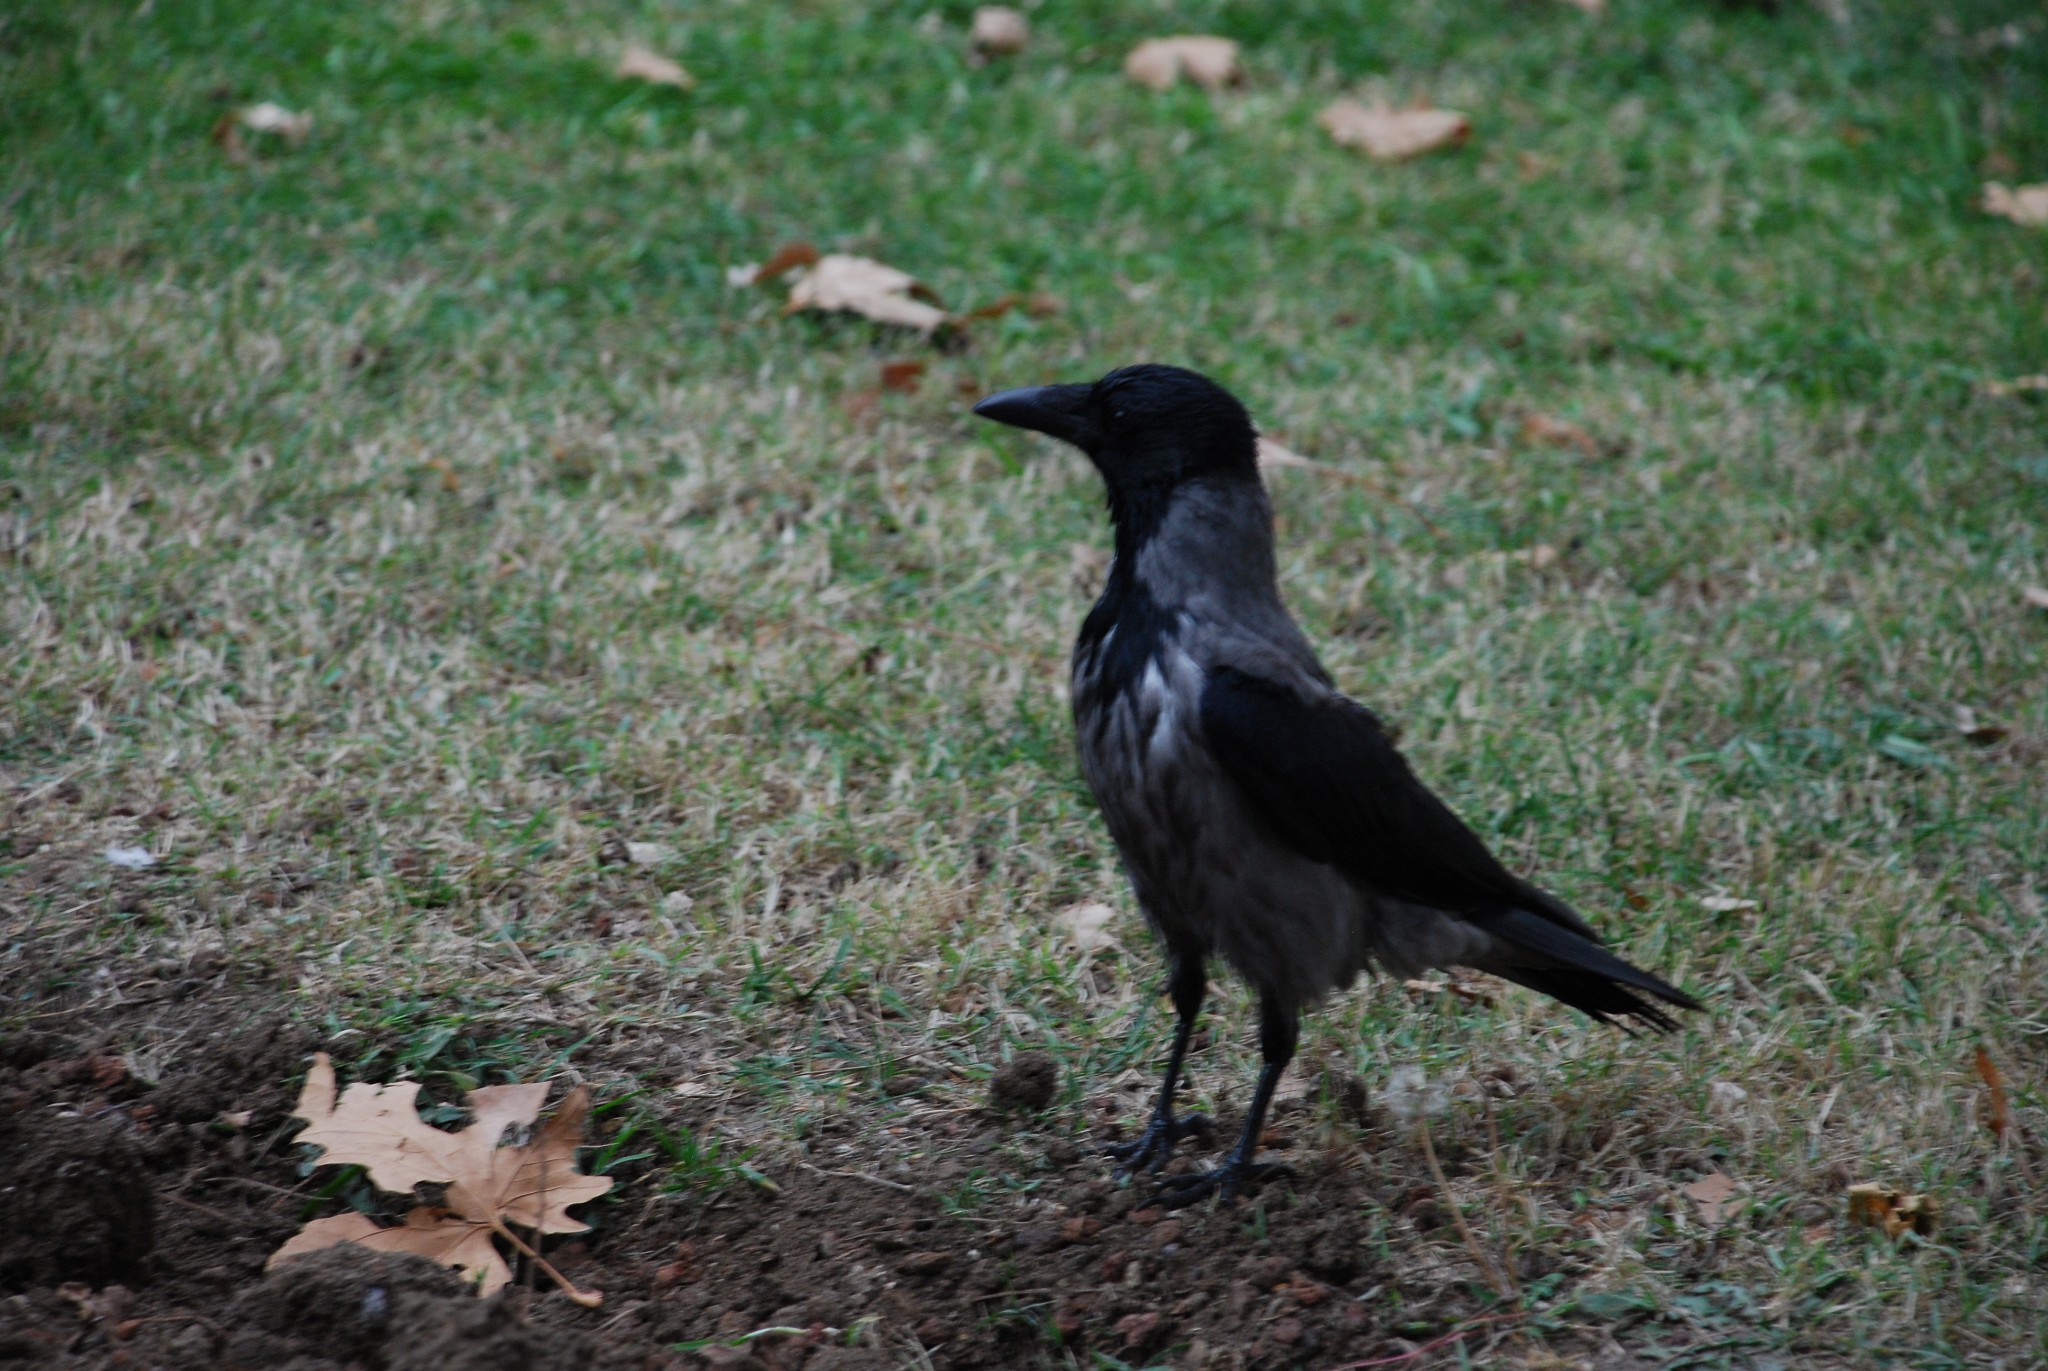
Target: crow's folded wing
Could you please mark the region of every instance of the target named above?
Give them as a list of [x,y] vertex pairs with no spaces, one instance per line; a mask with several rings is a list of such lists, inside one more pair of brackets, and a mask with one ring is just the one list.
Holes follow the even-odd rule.
[[1200,719],[1212,753],[1275,837],[1308,858],[1335,866],[1366,888],[1386,897],[1490,921],[1523,909],[1595,943],[1599,936],[1563,902],[1506,871],[1464,821],[1418,780],[1370,710],[1338,695],[1313,703],[1274,683],[1229,667],[1211,670],[1201,696]]

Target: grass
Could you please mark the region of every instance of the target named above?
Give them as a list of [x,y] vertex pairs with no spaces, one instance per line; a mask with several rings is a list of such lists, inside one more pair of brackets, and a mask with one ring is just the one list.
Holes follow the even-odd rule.
[[[1749,1355],[1943,1367],[2048,1356],[2043,1069],[2048,620],[2020,591],[2048,581],[2048,430],[2040,404],[1977,390],[2048,360],[2042,236],[1979,213],[1980,181],[2048,178],[2048,32],[2025,4],[1788,6],[1775,17],[1684,0],[1616,0],[1605,20],[1536,2],[1048,5],[1024,59],[970,66],[962,4],[47,3],[0,16],[0,749],[14,857],[0,859],[10,1017],[93,989],[92,968],[217,950],[235,985],[332,1025],[361,1071],[421,1076],[444,1099],[480,1080],[562,1068],[713,1091],[718,1139],[676,1139],[636,1100],[621,1157],[659,1152],[688,1182],[849,1123],[887,1154],[892,1078],[923,1074],[970,1103],[991,1067],[1024,1045],[1063,1059],[1067,1107],[1150,1076],[1163,1044],[1154,959],[1132,913],[1120,949],[1076,959],[1050,925],[1068,902],[1129,899],[1071,758],[1062,662],[1107,544],[1094,479],[1075,456],[968,419],[963,397],[1151,357],[1211,370],[1292,446],[1347,473],[1275,475],[1287,594],[1339,680],[1400,724],[1410,756],[1485,836],[1714,1008],[1668,1042],[1609,1038],[1516,991],[1489,1005],[1365,986],[1315,1018],[1304,1053],[1383,1083],[1397,1064],[1463,1080],[1436,1129],[1492,1242],[1569,1259],[1549,1295],[1660,1311]],[[725,270],[797,237],[904,266],[959,309],[1046,289],[1065,310],[980,323],[946,353],[848,318],[782,317],[775,291],[728,288]],[[1337,93],[1428,98],[1474,115],[1468,149],[1390,169],[1329,146],[1312,116]],[[1152,95],[1116,72],[1134,40],[1208,30],[1246,42],[1244,89]],[[1938,1196],[1936,1240],[1899,1246],[1838,1226],[1846,1182],[1874,1178]],[[263,98],[313,114],[313,136],[231,161],[207,137],[223,110]],[[1235,991],[1195,1072],[1200,1094],[1242,1104],[1253,1046]],[[1673,1187],[1714,1166],[1743,1181],[1750,1208],[1711,1239]],[[626,38],[678,55],[700,80],[689,94],[619,83],[608,67]],[[2005,1069],[2017,1128],[1995,1141],[1969,1061],[1980,1042]],[[929,357],[919,391],[873,397],[880,361]],[[1534,412],[1581,424],[1592,452],[1525,439]],[[98,854],[111,841],[149,845],[163,863],[119,880]],[[995,1158],[951,1204],[1000,1204],[1007,1182]],[[1362,1217],[1400,1261],[1424,1240],[1379,1214]],[[669,845],[651,867],[603,861],[616,839]],[[1957,705],[2008,730],[1989,744],[1957,731]]]

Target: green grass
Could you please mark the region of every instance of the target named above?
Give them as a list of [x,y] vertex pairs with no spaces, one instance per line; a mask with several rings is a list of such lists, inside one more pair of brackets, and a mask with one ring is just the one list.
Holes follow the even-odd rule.
[[[1066,1115],[1161,1055],[1155,962],[1133,914],[1122,951],[1075,959],[1049,917],[1078,898],[1130,902],[1072,760],[1062,663],[1107,544],[1094,479],[1077,456],[967,418],[965,396],[1155,358],[1211,370],[1292,446],[1348,474],[1277,473],[1286,593],[1340,681],[1399,724],[1414,762],[1495,845],[1714,1007],[1670,1042],[1603,1037],[1518,991],[1478,1008],[1363,987],[1317,1017],[1305,1050],[1382,1083],[1397,1064],[1466,1077],[1438,1136],[1484,1153],[1479,1080],[1504,1066],[1497,1156],[1462,1167],[1458,1185],[1500,1243],[1568,1255],[1566,1297],[1625,1296],[1769,1354],[1938,1367],[2047,1356],[2048,1224],[2027,1174],[2045,1174],[2048,618],[2019,593],[2048,581],[2048,412],[1974,384],[2048,368],[2047,239],[1974,208],[1986,164],[2048,180],[2048,32],[2027,4],[1788,6],[1775,18],[1688,0],[1615,0],[1603,21],[1537,0],[1044,6],[1023,59],[971,67],[964,4],[43,3],[0,15],[0,742],[14,858],[0,857],[10,1016],[87,986],[94,966],[222,948],[235,985],[332,1021],[362,1071],[421,1076],[444,1101],[476,1081],[578,1061],[659,1092],[693,1080],[722,1097],[721,1140],[677,1139],[637,1100],[622,1156],[662,1153],[688,1183],[752,1154],[766,1164],[826,1121],[876,1123],[915,1103],[881,1088],[908,1072],[969,1103],[1008,1052],[1045,1046],[1067,1062]],[[728,288],[725,270],[797,237],[901,265],[963,310],[1018,290],[1055,292],[1063,313],[976,323],[953,352],[846,318],[782,317],[777,290]],[[1313,114],[1338,93],[1428,98],[1474,117],[1466,150],[1383,168],[1329,145]],[[1244,89],[1152,95],[1117,74],[1138,38],[1215,31],[1247,44]],[[1834,1223],[1861,1178],[1935,1193],[1945,1217],[1936,1242],[1898,1247]],[[224,110],[264,98],[313,113],[313,136],[230,162],[207,136]],[[1199,1092],[1243,1103],[1252,1048],[1241,995],[1220,1006]],[[1672,1188],[1711,1163],[1744,1182],[1752,1207],[1712,1244]],[[675,54],[700,80],[688,94],[616,82],[608,69],[626,38]],[[1995,1145],[1969,1060],[1982,1042],[2007,1071],[2019,1136]],[[887,358],[931,357],[921,390],[858,404]],[[1524,441],[1532,411],[1582,424],[1599,455]],[[98,854],[112,840],[152,845],[165,864],[118,884]],[[663,866],[601,863],[609,838],[670,844]],[[997,1205],[1009,1191],[997,1157],[950,1203]],[[1959,704],[2010,730],[1987,746],[1956,731]],[[1424,1239],[1373,1215],[1395,1257]]]

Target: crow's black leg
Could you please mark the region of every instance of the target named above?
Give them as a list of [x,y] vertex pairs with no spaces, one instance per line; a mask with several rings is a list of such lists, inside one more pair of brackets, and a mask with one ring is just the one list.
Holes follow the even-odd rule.
[[1165,1076],[1152,1118],[1144,1132],[1134,1142],[1106,1147],[1106,1154],[1119,1159],[1118,1176],[1129,1176],[1141,1171],[1157,1172],[1171,1156],[1176,1142],[1192,1133],[1208,1134],[1210,1121],[1200,1114],[1177,1119],[1172,1105],[1190,1040],[1206,991],[1205,959],[1198,955],[1175,955],[1168,990],[1179,1018]]
[[1282,1164],[1260,1164],[1255,1159],[1264,1121],[1276,1085],[1296,1050],[1299,1016],[1293,1007],[1280,1007],[1268,998],[1261,1003],[1261,1043],[1263,1063],[1255,1094],[1236,1146],[1219,1166],[1206,1172],[1166,1178],[1161,1184],[1156,1198],[1168,1208],[1180,1208],[1215,1194],[1226,1200],[1234,1197],[1244,1186],[1259,1181],[1292,1174],[1292,1168]]

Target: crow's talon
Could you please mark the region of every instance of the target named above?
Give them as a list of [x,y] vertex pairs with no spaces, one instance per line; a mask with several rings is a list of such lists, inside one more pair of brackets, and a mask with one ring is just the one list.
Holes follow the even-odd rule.
[[1165,1179],[1159,1183],[1151,1202],[1169,1209],[1184,1208],[1214,1195],[1225,1201],[1233,1200],[1244,1187],[1270,1180],[1294,1177],[1295,1168],[1283,1163],[1246,1163],[1230,1161],[1213,1169]]
[[1197,1134],[1206,1138],[1212,1134],[1212,1125],[1206,1115],[1194,1114],[1177,1118],[1154,1118],[1143,1133],[1131,1143],[1106,1145],[1103,1154],[1116,1159],[1121,1163],[1115,1170],[1116,1177],[1127,1178],[1141,1172],[1156,1174],[1172,1157],[1175,1145],[1182,1138]]

